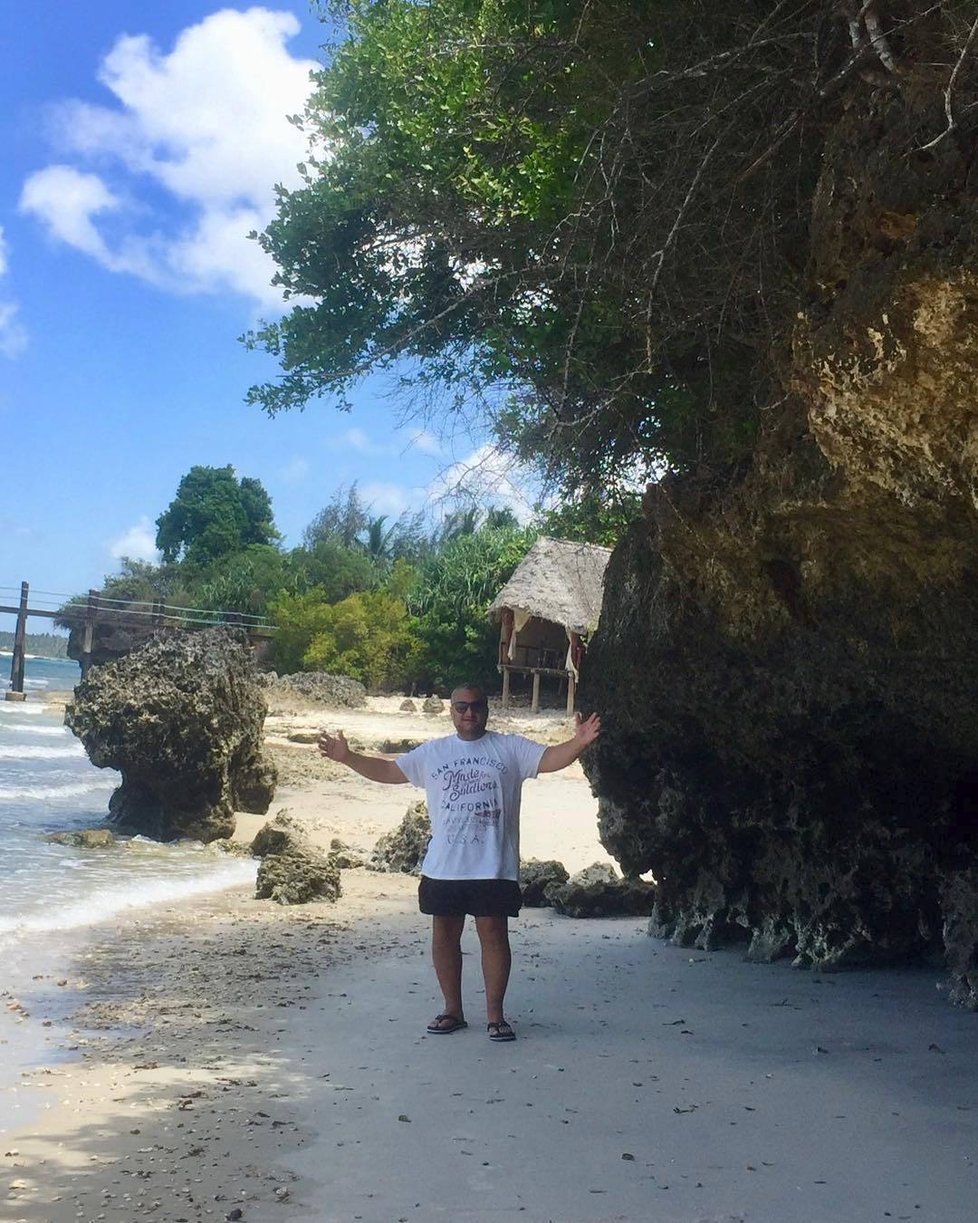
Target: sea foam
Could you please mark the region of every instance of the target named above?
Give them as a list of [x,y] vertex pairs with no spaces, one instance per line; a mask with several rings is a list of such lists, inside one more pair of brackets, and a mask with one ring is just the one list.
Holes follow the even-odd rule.
[[81,745],[77,743],[69,743],[62,747],[53,747],[33,745],[0,745],[0,759],[51,759],[84,757],[85,753]]
[[129,910],[178,901],[254,882],[258,864],[252,859],[233,859],[216,867],[203,876],[159,878],[150,880],[133,878],[123,884],[104,886],[96,893],[64,906],[48,906],[41,912],[16,915],[0,915],[0,939],[7,942],[11,936],[85,928]]
[[36,736],[48,736],[67,737],[70,733],[64,726],[40,726],[30,723],[8,722],[4,721],[4,727],[5,731],[24,733]]
[[83,782],[49,785],[39,784],[20,786],[0,786],[0,803],[8,799],[36,799],[41,801],[50,799],[79,797],[94,791],[113,789],[119,784],[118,777],[104,779],[97,778]]

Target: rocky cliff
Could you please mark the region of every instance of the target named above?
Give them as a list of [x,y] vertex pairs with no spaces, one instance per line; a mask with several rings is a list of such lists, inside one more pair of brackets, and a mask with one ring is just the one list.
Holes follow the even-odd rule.
[[93,764],[120,770],[123,782],[110,799],[110,818],[123,831],[165,841],[185,837],[208,841],[232,835],[235,809],[264,814],[274,793],[275,769],[262,752],[262,738],[266,704],[249,651],[232,630],[214,629],[195,633],[186,632],[157,638],[117,661],[94,667],[78,686],[66,713],[65,723],[80,738]]
[[660,882],[654,930],[705,947],[743,936],[754,959],[788,955],[820,969],[942,955],[951,969],[953,997],[964,1005],[978,1006],[978,555],[978,419],[974,391],[978,359],[978,207],[973,189],[974,135],[956,130],[924,150],[918,132],[944,129],[943,94],[909,71],[902,81],[855,95],[829,139],[813,201],[807,295],[799,307],[753,459],[738,470],[671,478],[647,492],[643,516],[616,550],[608,570],[601,626],[587,658],[581,701],[604,714],[604,733],[588,770],[600,798],[601,837],[627,873],[652,871]]

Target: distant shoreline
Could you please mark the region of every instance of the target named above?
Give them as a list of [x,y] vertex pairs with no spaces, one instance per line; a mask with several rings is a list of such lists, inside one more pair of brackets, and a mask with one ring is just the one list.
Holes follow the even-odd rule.
[[[75,661],[66,655],[57,656],[31,653],[25,653],[24,657],[28,660],[60,662],[70,662]],[[14,655],[12,650],[0,647],[0,656],[11,657]]]
[[[67,633],[48,633],[26,632],[24,643],[27,657],[46,661],[69,661],[67,651],[69,637]],[[0,632],[0,654],[12,655],[15,640],[15,632],[3,628]]]

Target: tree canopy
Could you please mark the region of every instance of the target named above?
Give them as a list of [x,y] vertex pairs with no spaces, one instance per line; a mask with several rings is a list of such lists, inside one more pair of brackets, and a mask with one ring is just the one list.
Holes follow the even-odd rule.
[[349,548],[357,542],[368,527],[370,507],[363,502],[356,481],[348,487],[344,486],[336,490],[328,503],[314,517],[302,533],[303,546],[311,550],[324,540]]
[[351,485],[340,487],[306,527],[302,535],[303,545],[309,552],[322,548],[341,548],[351,552],[360,552],[381,569],[387,568],[398,559],[417,559],[430,548],[433,538],[428,534],[424,511],[406,512],[392,520],[389,515],[374,515],[372,506],[364,501],[355,480]]
[[489,525],[453,536],[421,565],[407,604],[416,617],[426,647],[418,660],[426,683],[446,692],[461,682],[478,682],[490,689],[497,681],[497,631],[487,620],[488,605],[510,577],[538,535],[537,531],[506,522]]
[[[829,130],[860,89],[901,87],[901,57],[924,55],[943,87],[969,43],[974,4],[959,0],[934,6],[905,0],[459,0],[350,0],[348,36],[321,75],[304,119],[311,145],[302,188],[280,194],[278,215],[259,240],[279,265],[278,283],[303,302],[247,339],[281,358],[282,379],[252,390],[251,399],[274,413],[326,395],[340,404],[361,374],[408,358],[413,383],[494,391],[499,439],[569,490],[591,497],[656,471],[735,461],[751,449],[763,411],[783,397],[791,324],[804,293],[813,199]],[[915,156],[944,121],[937,110],[923,116],[935,129],[909,134],[907,156]]]
[[259,480],[247,477],[238,479],[231,465],[219,468],[197,465],[181,478],[175,498],[157,520],[156,544],[167,563],[178,560],[204,565],[241,551],[251,545],[269,545],[280,538],[274,525],[270,498]]
[[[225,619],[274,626],[266,660],[278,670],[329,669],[357,678],[375,689],[450,687],[460,679],[473,677],[489,686],[496,681],[496,632],[485,615],[489,603],[536,537],[536,530],[519,526],[508,509],[466,507],[435,522],[422,513],[404,514],[391,523],[359,495],[356,486],[339,488],[303,532],[304,545],[286,550],[271,527],[271,504],[257,480],[237,480],[230,468],[193,467],[181,480],[176,498],[158,520],[159,542],[171,548],[160,565],[128,559],[102,585],[101,596],[120,610],[136,604],[134,622],[150,634],[157,625],[149,607],[165,602],[165,624],[192,627]],[[77,629],[84,620],[87,599],[80,595],[62,608],[62,625]],[[273,534],[276,542],[254,542],[254,535]]]

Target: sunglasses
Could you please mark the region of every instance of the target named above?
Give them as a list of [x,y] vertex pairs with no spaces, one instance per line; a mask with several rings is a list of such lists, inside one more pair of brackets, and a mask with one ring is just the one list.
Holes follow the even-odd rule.
[[456,701],[452,703],[453,710],[459,714],[463,714],[469,711],[478,712],[487,708],[487,701],[483,699],[472,701]]

